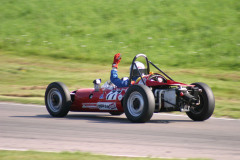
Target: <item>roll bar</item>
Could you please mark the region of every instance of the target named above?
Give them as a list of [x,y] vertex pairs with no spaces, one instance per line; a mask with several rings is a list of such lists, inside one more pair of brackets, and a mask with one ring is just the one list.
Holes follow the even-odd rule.
[[128,83],[129,87],[131,84],[133,73],[133,67],[135,66],[137,69],[139,76],[140,77],[141,77],[142,82],[146,85],[144,81],[143,80],[141,73],[137,67],[135,63],[136,59],[140,57],[141,57],[145,58],[147,66],[147,73],[151,72],[150,71],[150,67],[149,63],[153,66],[168,78],[168,79],[172,80],[174,80],[170,77],[160,69],[154,64],[150,61],[148,59],[146,55],[144,54],[137,54],[133,59],[130,71],[129,84]]
[[149,73],[150,72],[149,63],[147,56],[143,54],[137,54],[133,59],[130,71],[129,84],[130,86],[133,76],[132,78],[133,74],[133,67],[135,66],[137,68],[139,75],[141,78],[144,84],[146,83],[144,82],[141,74],[135,63],[136,59],[140,57],[144,57],[146,61],[147,65],[147,72]]

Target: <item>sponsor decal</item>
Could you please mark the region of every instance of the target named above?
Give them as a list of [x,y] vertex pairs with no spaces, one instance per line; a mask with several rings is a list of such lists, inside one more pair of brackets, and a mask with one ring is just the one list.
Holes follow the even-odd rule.
[[98,102],[97,105],[98,109],[101,110],[117,110],[116,103],[110,102]]
[[117,96],[118,95],[123,91],[119,90],[114,90],[110,92],[109,92],[106,97],[106,100],[116,100]]
[[89,109],[98,109],[97,104],[98,103],[83,103],[82,106],[82,108]]
[[100,95],[99,99],[104,99],[104,94],[103,94],[101,95]]
[[118,100],[121,101],[123,97],[121,94],[118,96]]

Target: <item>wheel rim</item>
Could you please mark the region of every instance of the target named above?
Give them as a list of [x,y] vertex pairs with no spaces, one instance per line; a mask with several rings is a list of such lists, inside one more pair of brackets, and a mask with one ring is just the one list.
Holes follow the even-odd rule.
[[130,114],[135,117],[139,116],[143,111],[144,105],[144,101],[142,95],[138,92],[134,91],[136,92],[131,93],[127,101],[127,107]]
[[50,90],[48,94],[48,98],[47,101],[48,105],[51,110],[51,111],[56,112],[57,112],[61,109],[62,103],[62,98],[61,94],[59,90],[55,88],[54,88]]

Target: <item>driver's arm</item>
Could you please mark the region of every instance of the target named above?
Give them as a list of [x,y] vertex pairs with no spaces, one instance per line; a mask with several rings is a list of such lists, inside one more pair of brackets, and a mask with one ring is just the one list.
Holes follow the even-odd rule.
[[117,69],[112,68],[114,69],[111,70],[111,74],[110,79],[113,84],[120,88],[123,87],[128,87],[129,80],[122,80],[118,78],[118,76]]
[[111,71],[111,74],[110,79],[112,83],[118,87],[127,87],[128,85],[128,80],[120,80],[118,77],[117,69],[118,67],[119,62],[120,64],[121,59],[121,55],[122,54],[118,53],[116,54],[115,54],[112,66],[113,67]]

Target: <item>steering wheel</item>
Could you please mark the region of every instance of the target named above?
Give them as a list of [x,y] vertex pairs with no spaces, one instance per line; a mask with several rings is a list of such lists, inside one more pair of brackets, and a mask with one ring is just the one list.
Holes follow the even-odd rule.
[[167,79],[163,76],[161,74],[155,73],[148,78],[150,79],[148,80],[155,81],[163,83],[167,83]]

